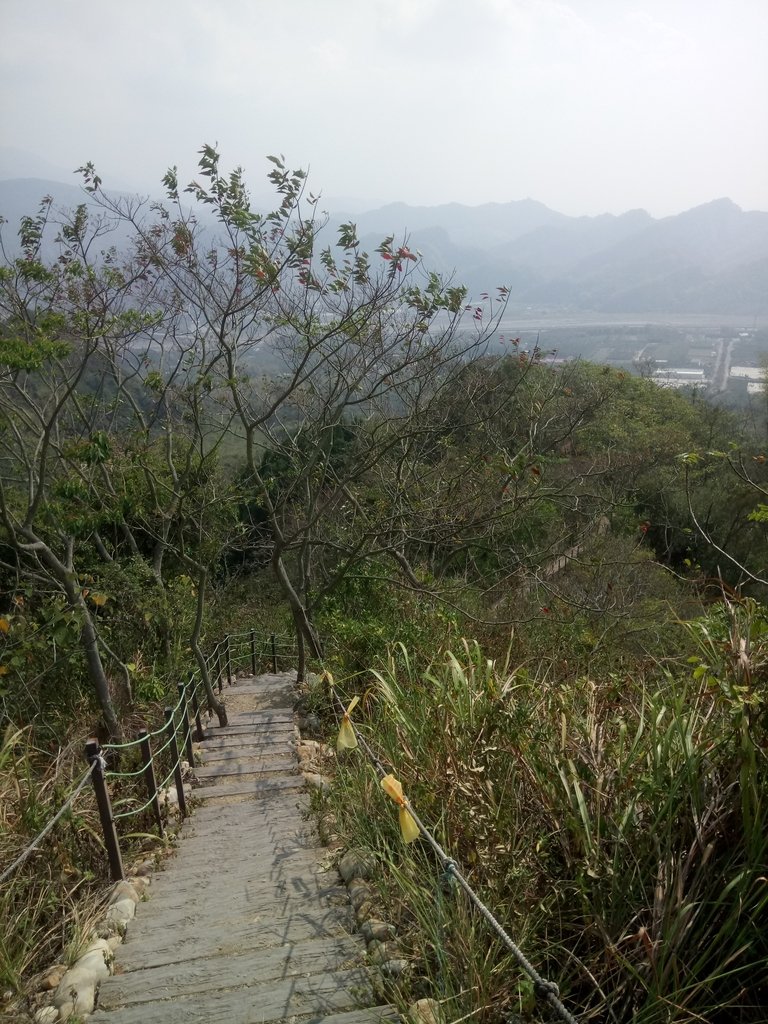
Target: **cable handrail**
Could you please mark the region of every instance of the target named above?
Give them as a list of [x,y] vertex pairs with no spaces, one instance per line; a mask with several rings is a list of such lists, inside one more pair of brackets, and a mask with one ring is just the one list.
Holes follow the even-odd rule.
[[[174,774],[176,769],[183,761],[180,751],[176,759],[165,778],[156,786],[156,790],[142,806],[118,813],[113,813],[112,817],[113,821],[136,816],[144,811],[153,804],[160,791],[166,788]],[[161,752],[160,750],[153,753],[153,760]],[[172,741],[169,738],[167,746]],[[144,767],[141,772],[145,771]]]
[[[201,734],[203,727],[200,720],[197,698],[200,687],[204,685],[204,675],[200,666],[191,672],[186,683],[179,683],[179,696],[174,706],[166,709],[166,720],[153,731],[143,730],[137,738],[119,743],[106,743],[103,751],[95,739],[89,740],[85,750],[90,763],[63,805],[35,838],[0,875],[0,885],[34,852],[77,798],[90,778],[93,782],[113,879],[123,878],[118,839],[114,826],[117,821],[137,816],[154,805],[161,836],[163,827],[158,797],[175,776],[182,816],[187,814],[183,794],[183,783],[180,769],[186,752],[193,761],[193,725],[190,721],[190,707],[197,719],[197,736]],[[229,635],[215,644],[204,660],[205,672],[214,674],[220,691],[224,672],[232,683],[233,655],[248,650],[255,668],[257,630],[250,630]],[[113,812],[106,783],[108,779],[136,780],[145,775],[150,794],[140,806]],[[128,751],[141,746],[144,762],[137,770],[121,771],[107,768],[104,753]],[[261,633],[261,659],[271,651],[272,658],[283,657],[291,645],[273,633]],[[181,739],[171,767],[158,784],[154,777],[154,767],[165,752]],[[157,750],[152,751],[150,741],[166,733],[168,737]],[[118,806],[124,806],[140,798],[129,795],[118,801]],[[176,716],[180,708],[184,710],[178,722]]]
[[50,832],[63,815],[72,805],[82,790],[92,774],[94,766],[91,763],[80,778],[74,789],[60,809],[16,859],[0,875],[0,884],[4,883],[7,878],[19,867],[24,863]]
[[[103,749],[112,750],[124,750],[139,745],[142,741],[141,737],[133,740],[120,743],[109,743],[105,745]],[[172,710],[174,715],[186,699],[186,692],[182,692],[176,704]],[[165,731],[165,724],[155,730],[147,733],[147,738],[153,738]],[[197,685],[193,692],[197,693]]]
[[[475,907],[512,954],[518,964],[532,982],[537,996],[547,1001],[566,1024],[578,1024],[578,1019],[560,1002],[558,985],[547,980],[536,970],[493,913],[477,894],[459,868],[457,862],[447,854],[434,836],[422,821],[407,798],[403,796],[401,805],[408,811],[422,836],[428,843],[440,861],[444,874],[455,879]],[[341,700],[331,678],[330,685],[336,708],[341,714],[342,720],[350,726],[361,748],[372,763],[381,779],[388,775],[381,762],[365,738],[351,720],[344,704]]]
[[[107,770],[104,775],[108,778],[134,778],[138,777],[146,772],[146,764],[135,771],[129,772],[123,772],[112,770]],[[152,762],[172,744],[172,738],[168,737],[163,745],[152,753]],[[142,739],[148,739],[163,732],[167,731],[167,724],[159,729],[154,733],[147,733],[146,737],[142,737],[138,742]]]

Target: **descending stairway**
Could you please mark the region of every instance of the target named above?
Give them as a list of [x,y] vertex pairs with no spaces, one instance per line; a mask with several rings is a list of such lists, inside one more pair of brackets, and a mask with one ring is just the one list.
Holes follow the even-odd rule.
[[118,948],[115,975],[102,983],[97,1011],[89,1018],[92,1024],[248,1024],[289,1020],[294,1024],[373,1024],[392,1015],[392,1007],[376,1006],[364,962],[364,943],[350,932],[354,924],[346,892],[333,868],[329,868],[307,816],[308,802],[297,766],[292,708],[294,675],[287,673],[250,678],[229,691],[231,710],[229,727],[208,729],[202,747],[203,765],[195,771],[202,785],[194,794],[202,803],[184,825],[177,854],[154,879],[149,900],[139,905],[123,945]]

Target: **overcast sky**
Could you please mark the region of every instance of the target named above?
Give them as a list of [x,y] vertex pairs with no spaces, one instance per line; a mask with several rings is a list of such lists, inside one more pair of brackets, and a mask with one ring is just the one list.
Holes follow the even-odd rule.
[[641,206],[660,217],[726,195],[745,208],[768,210],[768,0],[150,0],[0,0],[1,85],[0,144],[35,154],[66,171],[91,158],[108,184],[150,189],[172,162],[190,176],[200,144],[218,141],[226,165],[243,164],[256,193],[260,191],[268,153],[284,153],[291,166],[310,167],[311,187],[329,197],[356,197],[373,205],[398,200],[416,204],[502,202],[531,196],[566,214],[618,213]]

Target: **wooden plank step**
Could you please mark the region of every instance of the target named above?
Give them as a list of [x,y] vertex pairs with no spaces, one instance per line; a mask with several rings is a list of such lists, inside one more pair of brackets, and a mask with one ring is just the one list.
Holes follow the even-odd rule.
[[293,724],[293,711],[291,707],[284,709],[262,710],[257,709],[240,711],[231,716],[233,720],[256,723],[260,723],[279,724],[277,723]]
[[[229,826],[223,828],[214,836],[194,831],[195,825],[191,827],[177,848],[174,859],[167,863],[167,869],[154,877],[157,884],[162,885],[165,879],[185,870],[189,864],[208,864],[211,872],[220,871],[223,865],[234,871],[240,869],[236,861],[241,855],[247,861],[243,868],[247,870],[254,857],[266,858],[265,863],[273,864],[276,870],[295,856],[317,857],[318,862],[332,864],[332,858],[319,844],[318,835],[303,822],[286,822],[276,827],[270,823],[256,824],[249,822],[243,824],[240,830]],[[152,891],[156,888],[153,882]]]
[[[249,735],[258,737],[260,733],[252,724],[247,723],[242,725],[228,725],[224,727],[217,727],[214,731],[204,730],[204,741],[221,737]],[[292,730],[284,730],[287,732],[292,732]]]
[[195,808],[193,816],[185,822],[180,836],[183,842],[188,830],[199,829],[207,832],[212,823],[216,826],[216,836],[229,829],[236,829],[243,823],[261,825],[275,835],[289,835],[292,831],[304,834],[314,833],[314,829],[304,816],[309,805],[308,794],[304,791],[296,791],[287,796],[285,800],[273,805],[261,803],[224,805],[214,808],[203,805]]
[[[206,811],[205,807],[196,807],[192,816],[186,820],[180,835],[182,842],[190,830],[196,836],[201,828],[210,836],[211,842],[215,842],[218,835],[225,831],[235,831],[244,825],[250,824],[273,830],[276,834],[280,831],[284,832],[299,828],[304,832],[313,830],[305,815],[305,809],[308,803],[304,794],[299,791],[291,794],[273,806],[257,803],[243,807],[239,805],[220,808],[218,812]],[[216,833],[209,832],[211,824],[216,824]]]
[[[238,738],[242,736],[251,736],[255,742],[262,742],[271,738],[276,741],[285,737],[296,736],[297,730],[293,725],[286,724],[270,725],[254,725],[247,723],[232,723],[226,727],[226,731],[220,730],[204,742],[211,742],[221,738]],[[228,736],[228,732],[233,734]]]
[[306,879],[299,882],[282,880],[267,887],[259,883],[237,884],[231,889],[222,886],[220,879],[207,885],[197,884],[180,885],[138,908],[135,922],[141,922],[142,932],[146,937],[150,930],[193,926],[198,917],[202,900],[210,901],[210,906],[206,906],[206,925],[224,923],[228,921],[264,919],[268,914],[280,918],[309,908],[322,912],[335,908],[346,908],[348,904],[345,890],[337,884],[318,884]]
[[371,998],[370,982],[365,970],[353,969],[300,978],[295,977],[259,984],[249,984],[232,990],[189,994],[177,993],[173,999],[136,1003],[111,1011],[99,1010],[89,1018],[92,1024],[207,1024],[258,1024],[311,1014],[324,1015],[355,1008],[361,997]]
[[204,754],[199,758],[200,764],[195,766],[195,773],[200,769],[212,767],[222,767],[241,763],[258,766],[259,764],[270,765],[280,765],[284,767],[297,766],[298,760],[294,751],[288,747],[280,747],[264,749],[244,748],[233,751],[218,751],[209,755]]
[[[336,870],[331,865],[330,859],[324,859],[324,848],[307,846],[273,854],[267,842],[257,847],[245,843],[221,852],[213,851],[203,855],[196,851],[194,856],[187,857],[173,869],[173,879],[178,878],[178,888],[187,888],[187,879],[206,884],[208,879],[217,879],[221,885],[221,874],[225,872],[232,884],[241,886],[263,884],[270,880],[274,886],[285,884],[293,886],[296,873],[303,872],[308,884],[315,885],[315,877],[323,885],[336,883]],[[154,904],[164,893],[177,891],[176,884],[158,878],[157,884],[153,885],[151,900]],[[245,864],[241,867],[239,860],[244,860]]]
[[292,742],[288,744],[279,744],[272,746],[260,745],[251,743],[230,747],[205,748],[200,752],[203,765],[213,762],[243,758],[252,758],[256,757],[267,758],[282,758],[297,759],[295,748]]
[[176,997],[178,993],[191,994],[238,987],[246,979],[253,984],[294,976],[316,974],[360,965],[365,950],[357,939],[349,936],[332,939],[310,939],[261,950],[246,950],[236,953],[216,954],[177,964],[167,964],[153,968],[145,968],[114,976],[101,985],[99,1004],[103,1009]]
[[[171,868],[158,876],[152,890],[168,885],[166,879],[173,877],[217,871],[223,867],[234,873],[234,877],[254,878],[285,877],[298,867],[305,871],[313,863],[318,864],[316,873],[323,874],[326,865],[332,863],[331,856],[318,844],[314,835],[295,836],[266,834],[264,829],[250,829],[244,839],[224,837],[222,843],[191,844],[188,850],[181,850]],[[330,869],[324,873],[332,874]]]
[[244,748],[259,751],[269,752],[271,750],[296,750],[297,740],[293,732],[282,735],[270,735],[261,737],[251,732],[245,732],[242,736],[235,738],[237,742],[232,742],[232,738],[227,738],[228,741],[214,744],[200,744],[202,754],[216,755],[219,751]]
[[295,749],[298,741],[294,733],[290,732],[283,735],[267,735],[261,736],[257,735],[251,730],[244,730],[243,732],[234,736],[222,737],[223,741],[200,743],[201,752],[238,748],[241,744],[256,749]]
[[302,776],[292,776],[288,778],[276,778],[272,781],[253,782],[227,786],[204,786],[194,790],[195,799],[208,800],[225,797],[238,796],[250,796],[256,798],[267,799],[288,790],[300,790],[306,785]]
[[324,911],[310,908],[272,920],[255,916],[251,920],[233,919],[222,923],[206,923],[201,929],[199,916],[191,921],[187,930],[156,929],[132,935],[129,927],[125,944],[120,947],[118,959],[121,970],[138,970],[168,963],[178,963],[213,955],[233,955],[245,949],[265,949],[307,939],[332,939],[348,936],[354,926],[354,918],[350,907],[334,907]]
[[250,762],[242,759],[232,759],[208,766],[195,768],[194,773],[197,778],[203,780],[223,778],[234,776],[250,776],[273,775],[277,773],[290,773],[295,774],[298,770],[298,765],[290,760],[286,761],[266,762],[262,760]]
[[214,762],[242,759],[248,759],[252,760],[260,758],[265,760],[278,759],[284,760],[289,759],[297,760],[297,755],[293,743],[267,747],[263,746],[243,745],[231,747],[202,750],[200,756],[201,767]]
[[201,762],[201,766],[218,761],[235,760],[239,758],[254,760],[260,758],[265,760],[274,758],[298,760],[295,743],[292,739],[271,744],[260,744],[252,743],[233,746],[221,746],[214,748],[203,748],[200,752],[198,760]]
[[[268,912],[283,913],[292,912],[302,900],[306,906],[311,899],[314,906],[323,910],[336,906],[346,906],[346,892],[331,872],[311,874],[306,868],[304,877],[296,875],[276,875],[271,878],[242,875],[233,877],[228,873],[206,877],[201,873],[189,877],[185,883],[166,888],[141,907],[136,920],[140,920],[150,926],[156,918],[162,926],[174,925],[190,918],[190,907],[199,907],[201,900],[211,900],[210,920],[222,920],[239,915],[247,917]],[[224,885],[228,877],[231,881],[231,887]]]
[[250,735],[256,740],[272,737],[276,739],[285,736],[294,736],[296,731],[294,726],[290,724],[252,724],[247,722],[241,723],[233,722],[225,728],[203,738],[203,742],[210,742],[220,737],[225,737],[234,730],[234,735]]
[[200,749],[201,760],[207,761],[242,755],[259,754],[266,756],[273,753],[281,755],[288,754],[296,756],[295,743],[277,746],[273,751],[260,744],[245,740],[238,742],[227,742],[214,745],[206,745]]
[[344,1013],[318,1017],[298,1017],[293,1019],[292,1024],[400,1024],[400,1017],[395,1007],[391,1005],[382,1005],[363,1009],[358,1009]]

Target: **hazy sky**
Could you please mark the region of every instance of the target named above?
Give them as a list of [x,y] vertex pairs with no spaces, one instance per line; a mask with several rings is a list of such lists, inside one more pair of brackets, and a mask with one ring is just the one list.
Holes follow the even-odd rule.
[[311,187],[327,195],[424,204],[501,202],[530,196],[568,214],[618,213],[637,206],[664,216],[726,194],[744,208],[768,210],[768,0],[150,0],[0,0],[0,145],[29,151],[66,170],[92,158],[107,183],[150,189],[171,162],[191,176],[198,146],[218,140],[226,165],[243,164],[256,193],[260,190],[268,153],[284,153],[291,166],[310,167]]

